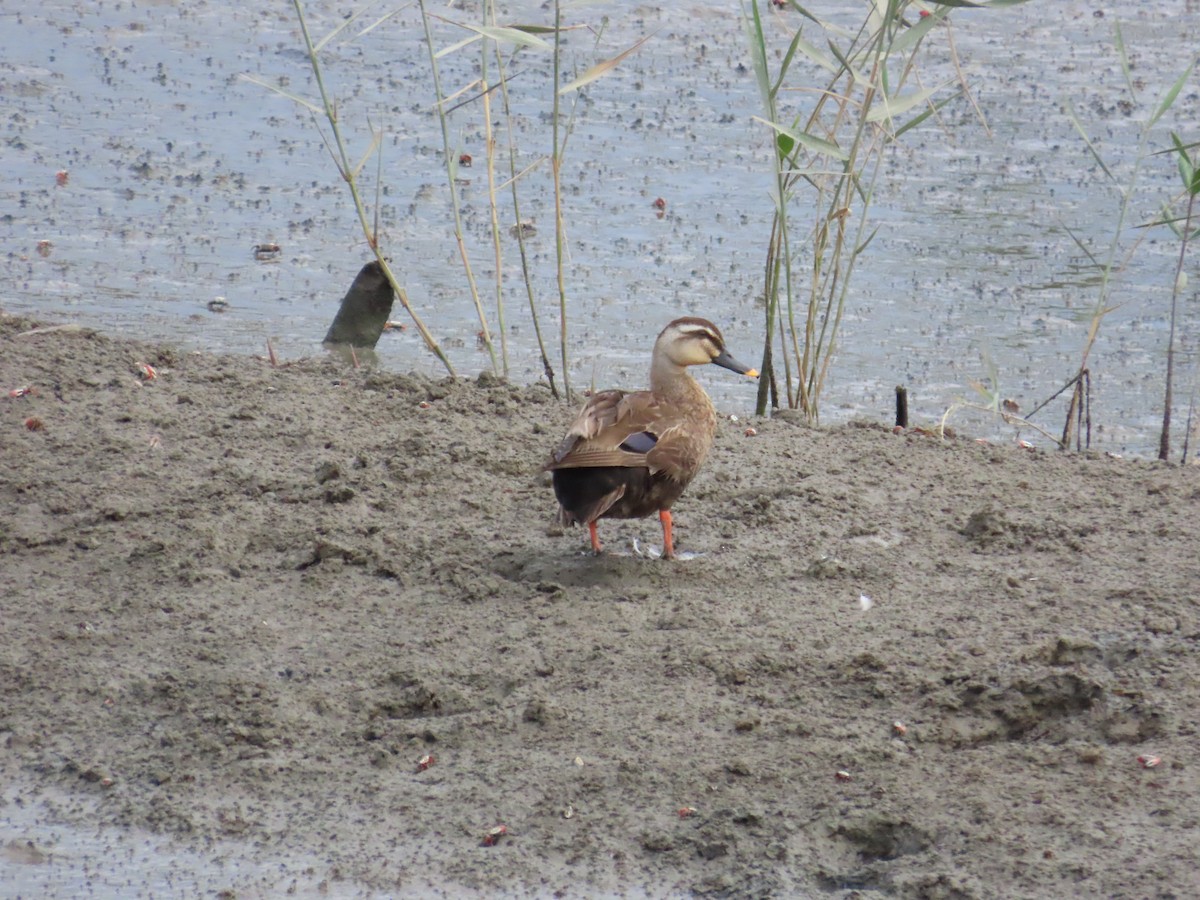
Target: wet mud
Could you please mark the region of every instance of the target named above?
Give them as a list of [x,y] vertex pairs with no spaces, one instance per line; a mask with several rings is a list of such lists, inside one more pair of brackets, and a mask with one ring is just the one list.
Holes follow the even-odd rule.
[[659,538],[655,519],[603,523],[608,556],[588,555],[586,533],[554,525],[555,498],[539,467],[576,410],[537,386],[392,374],[320,358],[281,365],[122,340],[0,317],[0,579],[5,639],[0,644],[0,814],[6,871],[37,869],[68,857],[40,822],[110,834],[135,829],[222,865],[211,887],[236,896],[625,896],[1174,897],[1193,890],[1200,787],[1195,759],[1200,683],[1200,469],[901,434],[875,421],[815,429],[787,415],[746,427],[724,418],[708,464],[675,507],[676,546],[697,555],[671,563],[634,554]]

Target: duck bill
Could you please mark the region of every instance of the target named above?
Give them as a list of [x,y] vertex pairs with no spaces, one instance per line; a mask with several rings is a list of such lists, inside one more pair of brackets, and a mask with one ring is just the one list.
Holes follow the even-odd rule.
[[748,377],[757,378],[759,374],[758,371],[737,361],[726,351],[722,351],[716,358],[712,360],[712,363]]

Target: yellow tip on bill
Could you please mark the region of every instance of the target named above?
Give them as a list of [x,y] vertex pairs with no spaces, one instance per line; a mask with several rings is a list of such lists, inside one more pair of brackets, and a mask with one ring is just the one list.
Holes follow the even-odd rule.
[[754,378],[759,377],[759,372],[755,369],[751,369],[745,373],[747,377]]

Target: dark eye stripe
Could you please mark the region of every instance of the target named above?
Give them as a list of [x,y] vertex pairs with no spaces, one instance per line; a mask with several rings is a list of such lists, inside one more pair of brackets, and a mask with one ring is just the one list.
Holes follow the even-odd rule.
[[714,324],[705,319],[697,317],[683,317],[672,322],[671,326],[680,336],[692,339],[712,342],[720,350],[724,349],[724,341],[719,331]]
[[720,338],[708,329],[700,328],[693,329],[681,330],[681,334],[698,339],[706,339],[710,341],[718,347],[722,346],[722,342]]

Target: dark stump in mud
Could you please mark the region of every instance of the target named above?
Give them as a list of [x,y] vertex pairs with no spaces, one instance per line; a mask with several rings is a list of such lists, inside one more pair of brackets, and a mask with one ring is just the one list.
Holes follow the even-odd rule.
[[361,269],[342,301],[338,312],[323,341],[326,346],[347,345],[356,348],[374,348],[390,315],[394,300],[394,293],[378,261],[372,261]]

